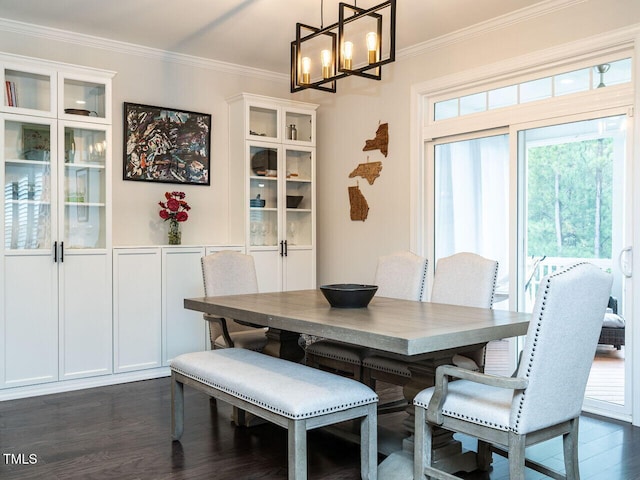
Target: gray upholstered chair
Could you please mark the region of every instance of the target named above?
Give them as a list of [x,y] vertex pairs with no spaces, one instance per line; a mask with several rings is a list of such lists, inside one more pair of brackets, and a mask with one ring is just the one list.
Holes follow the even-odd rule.
[[[497,261],[486,259],[476,254],[470,253],[460,253],[440,259],[435,270],[431,296],[431,302],[486,308],[491,308],[495,288],[498,265]],[[409,381],[411,376],[407,363],[401,359],[392,358],[387,355],[371,354],[363,359],[363,382],[374,389],[376,381],[382,381],[396,385],[404,385]],[[468,357],[459,355],[454,356],[454,363],[459,366],[474,370],[480,370],[484,363],[484,347],[468,352]]]
[[[473,253],[463,252],[439,259],[435,274],[431,294],[431,302],[482,308],[492,308],[499,265],[497,261],[488,259]],[[453,361],[455,365],[473,370],[483,371],[485,358],[485,348],[483,347],[462,356],[458,355],[454,356]]]
[[[375,296],[415,300],[421,300],[423,296],[427,265],[427,259],[410,252],[399,252],[386,256],[382,256],[378,260],[374,283],[378,288]],[[328,340],[320,340],[308,346],[306,350],[306,361],[307,365],[344,374],[358,380],[362,379],[362,359],[368,350],[362,348]]]
[[[201,259],[205,296],[214,296],[253,293],[258,293],[257,278],[254,261],[252,256],[233,251],[221,251],[206,256]],[[232,320],[206,314],[202,315],[209,325],[211,349],[237,347],[261,352],[267,342],[266,328],[256,328],[239,324]]]
[[[436,372],[436,385],[422,391],[414,398],[415,426],[414,478],[452,479],[457,478],[438,470],[432,455],[434,429],[440,427],[452,432],[460,432],[478,438],[478,466],[483,469],[490,467],[492,450],[509,457],[509,479],[520,480],[525,479],[525,465],[554,478],[579,479],[578,458],[578,421],[613,278],[592,264],[581,263],[549,275],[541,281],[518,368],[513,377],[501,377],[474,372],[453,366],[440,366]],[[525,459],[525,447],[557,436],[563,436],[566,477],[557,472],[551,475],[547,467]],[[461,379],[452,382],[449,378]]]

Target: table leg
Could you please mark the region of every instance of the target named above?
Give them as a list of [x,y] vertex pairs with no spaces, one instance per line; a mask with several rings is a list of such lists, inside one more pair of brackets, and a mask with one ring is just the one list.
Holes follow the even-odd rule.
[[304,351],[298,342],[301,334],[297,333],[270,327],[267,332],[267,344],[262,352],[275,357],[286,359],[291,361],[298,362],[304,358]]
[[[378,476],[381,480],[413,479],[413,458],[415,418],[414,414],[413,399],[420,391],[434,385],[436,368],[441,365],[451,364],[452,352],[447,352],[441,355],[408,364],[412,379],[403,387],[403,393],[409,404],[406,410],[408,415],[402,424],[408,435],[403,441],[403,447],[401,451],[392,453],[379,465]],[[434,466],[439,469],[451,473],[462,471],[472,471],[477,468],[476,453],[469,451],[463,451],[461,443],[453,438],[453,433],[443,429],[435,429],[433,443],[433,456]]]

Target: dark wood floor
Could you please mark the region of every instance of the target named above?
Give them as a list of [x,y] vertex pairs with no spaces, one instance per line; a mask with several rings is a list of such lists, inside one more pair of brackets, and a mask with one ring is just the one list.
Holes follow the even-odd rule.
[[[0,479],[221,479],[286,479],[286,430],[267,424],[249,428],[235,428],[230,421],[231,408],[223,403],[212,405],[206,396],[191,389],[185,389],[185,432],[181,442],[171,442],[169,421],[170,399],[168,378],[5,402],[0,403]],[[580,448],[582,479],[631,480],[640,479],[640,429],[623,423],[585,416],[581,419]],[[321,431],[312,431],[309,435],[309,463],[311,479],[359,479],[359,447]],[[561,443],[553,441],[528,449],[528,455],[557,466],[563,465]],[[463,478],[499,480],[508,478],[505,460],[497,456],[490,474],[471,473]],[[399,421],[403,413],[386,416],[380,423],[390,425]],[[462,439],[467,447],[475,447],[471,439]],[[532,472],[526,479],[544,478]]]

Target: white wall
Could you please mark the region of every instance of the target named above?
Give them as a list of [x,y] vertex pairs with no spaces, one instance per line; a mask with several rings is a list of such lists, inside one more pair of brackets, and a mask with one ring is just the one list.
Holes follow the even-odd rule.
[[[411,201],[410,154],[410,94],[412,85],[508,59],[640,23],[640,3],[636,0],[591,0],[586,2],[574,2],[572,6],[506,26],[466,36],[460,31],[449,41],[434,42],[434,48],[415,56],[399,55],[396,62],[383,68],[383,80],[379,82],[357,78],[349,78],[338,81],[336,95],[306,91],[298,95],[298,99],[321,104],[318,113],[318,241],[318,284],[341,282],[371,282],[374,276],[377,256],[410,248]],[[371,187],[364,179],[359,179],[359,185],[371,208],[366,222],[350,221],[347,188],[357,182],[347,176],[357,164],[367,160],[368,154],[370,161],[382,160],[382,174]],[[387,159],[377,152],[362,152],[365,139],[373,138],[378,122],[389,122],[389,153]]]
[[[317,158],[318,188],[318,284],[338,282],[372,282],[377,256],[410,248],[410,91],[412,85],[620,28],[640,22],[640,3],[636,0],[590,0],[565,3],[568,7],[540,16],[532,16],[519,22],[466,35],[462,32],[433,43],[433,47],[418,54],[400,51],[396,63],[385,66],[381,82],[355,78],[339,80],[337,94],[306,91],[293,95],[293,99],[321,104],[318,114],[318,154]],[[227,235],[230,222],[241,221],[227,203],[228,188],[241,188],[228,184],[227,112],[225,98],[242,91],[285,98],[290,96],[287,82],[221,72],[128,53],[83,46],[13,33],[0,30],[0,51],[118,71],[114,84],[113,158],[114,162],[114,245],[152,245],[165,243],[166,226],[159,221],[157,204],[166,190],[178,189],[178,185],[122,181],[122,102],[145,103],[210,113],[213,117],[211,187],[183,186],[193,208],[191,218],[183,227],[183,243],[235,243],[243,240]],[[368,219],[364,222],[350,220],[347,188],[357,182],[347,176],[358,164],[367,160],[383,162],[382,175],[371,186],[363,178],[357,181],[370,206]],[[389,122],[389,156],[385,159],[379,151],[362,152],[365,140],[373,137],[379,122]]]

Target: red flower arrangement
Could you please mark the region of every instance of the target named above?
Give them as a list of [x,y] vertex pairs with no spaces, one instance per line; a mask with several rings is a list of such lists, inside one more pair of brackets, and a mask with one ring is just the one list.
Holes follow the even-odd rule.
[[188,218],[188,212],[191,208],[184,199],[186,196],[184,192],[174,192],[165,192],[166,202],[159,202],[159,206],[163,208],[159,212],[159,216],[164,220],[170,220],[180,222],[185,222]]

